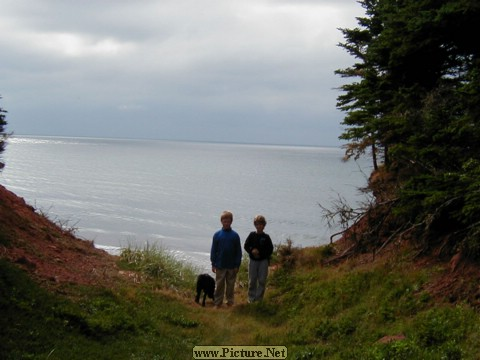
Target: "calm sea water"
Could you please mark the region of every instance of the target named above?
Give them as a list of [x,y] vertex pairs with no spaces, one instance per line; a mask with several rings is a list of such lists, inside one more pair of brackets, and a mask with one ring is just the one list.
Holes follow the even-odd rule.
[[54,220],[77,229],[77,235],[85,239],[93,240],[97,246],[111,248],[154,244],[170,250],[204,269],[209,268],[209,253],[212,235],[220,226],[219,215],[226,208],[234,213],[233,227],[240,235],[243,241],[253,228],[252,219],[257,214],[264,214],[268,223],[266,229],[276,244],[291,239],[296,246],[308,246],[328,243],[330,235],[335,232],[323,223],[319,203],[328,205],[339,193],[353,204],[361,199],[357,189],[366,183],[367,166],[353,162],[342,163],[343,150],[336,148],[257,145],[134,140],[45,137],[17,137],[10,138],[3,157],[7,165],[0,175],[0,183]]

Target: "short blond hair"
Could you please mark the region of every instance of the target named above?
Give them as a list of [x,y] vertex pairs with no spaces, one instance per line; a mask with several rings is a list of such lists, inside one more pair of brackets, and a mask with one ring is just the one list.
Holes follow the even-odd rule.
[[254,224],[261,224],[266,225],[267,222],[266,221],[265,217],[262,215],[256,215],[254,218]]
[[233,213],[229,211],[223,211],[221,215],[220,220],[223,220],[224,218],[228,218],[232,220],[233,222]]

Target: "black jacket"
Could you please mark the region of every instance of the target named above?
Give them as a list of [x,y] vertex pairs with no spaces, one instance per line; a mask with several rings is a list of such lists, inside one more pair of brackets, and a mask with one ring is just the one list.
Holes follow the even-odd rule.
[[[244,248],[249,255],[250,259],[255,260],[260,260],[269,259],[273,252],[273,246],[272,241],[269,235],[265,233],[259,234],[254,231],[250,233],[245,241]],[[255,258],[252,254],[252,250],[256,248],[259,252],[259,256]]]

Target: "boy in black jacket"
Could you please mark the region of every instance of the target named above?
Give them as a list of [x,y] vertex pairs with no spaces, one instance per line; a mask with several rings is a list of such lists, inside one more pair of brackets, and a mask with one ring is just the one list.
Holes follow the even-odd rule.
[[248,272],[249,276],[248,293],[248,302],[251,303],[257,301],[262,300],[264,296],[268,271],[269,259],[273,252],[273,246],[271,238],[268,234],[264,233],[264,229],[266,225],[266,221],[265,217],[261,215],[257,215],[254,219],[254,224],[256,231],[250,233],[245,241],[244,248],[249,255],[249,268]]

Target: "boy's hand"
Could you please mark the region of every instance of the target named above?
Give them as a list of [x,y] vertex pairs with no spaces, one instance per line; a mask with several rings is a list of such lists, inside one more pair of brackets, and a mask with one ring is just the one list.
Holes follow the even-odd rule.
[[259,250],[255,248],[253,249],[252,250],[252,255],[256,258],[260,257],[259,256]]

